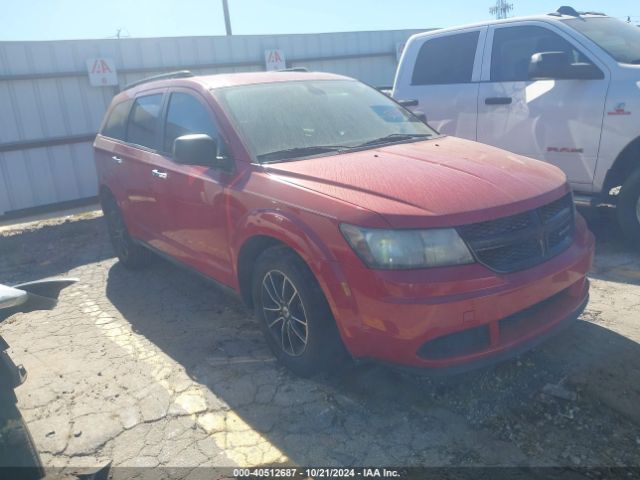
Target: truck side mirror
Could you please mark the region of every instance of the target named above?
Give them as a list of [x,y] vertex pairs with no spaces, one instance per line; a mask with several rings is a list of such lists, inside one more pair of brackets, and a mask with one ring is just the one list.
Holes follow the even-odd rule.
[[414,111],[413,114],[421,121],[426,124],[427,122],[427,118],[426,113],[418,111]]
[[604,75],[598,67],[591,63],[570,63],[568,55],[564,52],[541,52],[532,55],[529,66],[529,78],[533,80],[542,79],[575,79],[579,80],[600,79],[604,78]]
[[546,52],[536,53],[531,56],[528,72],[530,79],[561,79],[566,78],[570,65],[568,56],[565,52],[561,52]]

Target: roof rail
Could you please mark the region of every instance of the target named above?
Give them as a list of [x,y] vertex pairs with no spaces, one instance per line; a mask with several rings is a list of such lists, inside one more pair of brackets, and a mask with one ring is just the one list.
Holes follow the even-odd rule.
[[125,86],[123,90],[126,90],[145,83],[158,80],[178,78],[184,78],[193,77],[194,75],[191,71],[187,70],[181,70],[147,77],[130,83]]
[[290,67],[292,68],[279,69],[278,72],[308,72],[309,70],[305,67]]

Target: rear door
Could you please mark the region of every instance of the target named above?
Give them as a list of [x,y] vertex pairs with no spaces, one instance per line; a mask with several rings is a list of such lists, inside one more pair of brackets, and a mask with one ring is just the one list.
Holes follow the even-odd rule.
[[154,220],[157,214],[157,199],[153,196],[152,185],[153,172],[160,157],[158,153],[160,145],[160,118],[163,102],[164,89],[156,89],[141,93],[135,98],[129,114],[126,135],[127,146],[119,156],[122,162],[122,171],[126,178],[123,182],[128,211],[127,224],[133,236],[151,244],[157,237],[159,232]]
[[[594,56],[561,30],[544,22],[529,21],[511,25],[497,25],[490,28],[487,37],[478,105],[478,141],[503,148],[510,151],[549,162],[559,167],[565,172],[574,189],[587,191],[591,188],[598,153],[608,81],[608,71]],[[593,63],[602,71],[602,78],[586,80],[574,79],[550,79],[531,81],[528,72],[531,55],[542,52],[566,52],[572,62]]]
[[125,100],[113,106],[100,133],[96,138],[95,145],[95,156],[97,172],[99,176],[101,185],[106,185],[112,192],[122,208],[124,203],[126,188],[124,184],[127,178],[125,167],[121,154],[126,150],[125,141],[127,121],[132,102],[132,100]]
[[162,234],[157,244],[160,249],[188,264],[205,274],[227,284],[231,284],[232,264],[229,249],[226,212],[225,190],[228,174],[220,170],[208,167],[178,164],[172,160],[173,141],[180,136],[195,133],[207,134],[217,141],[221,155],[226,153],[225,142],[221,135],[209,101],[193,90],[185,88],[175,88],[169,93],[164,120],[161,161],[157,165],[162,175],[154,178],[153,190],[161,208],[157,220]]
[[420,105],[414,109],[425,113],[430,125],[441,133],[476,140],[477,104],[482,53],[487,27],[480,27],[420,37],[412,41],[404,54],[395,84],[393,95],[397,100],[418,100]]

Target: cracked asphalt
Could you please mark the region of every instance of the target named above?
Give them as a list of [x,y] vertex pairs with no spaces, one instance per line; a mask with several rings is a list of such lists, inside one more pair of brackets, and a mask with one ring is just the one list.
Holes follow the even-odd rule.
[[72,468],[100,465],[186,467],[181,476],[200,466],[329,465],[400,466],[523,465],[546,466],[640,466],[640,255],[624,244],[606,212],[592,215],[590,222],[598,237],[598,251],[593,272],[591,301],[580,321],[536,350],[495,367],[446,378],[411,375],[375,365],[348,365],[333,374],[313,379],[295,378],[274,361],[250,312],[237,300],[201,279],[159,259],[148,269],[133,273],[121,267],[113,256],[99,212],[65,217],[0,229],[0,281],[8,284],[54,275],[78,276],[80,282],[64,291],[55,311],[18,314],[0,327],[0,331],[12,348],[10,355],[29,370],[29,380],[17,390],[20,408],[46,466]]

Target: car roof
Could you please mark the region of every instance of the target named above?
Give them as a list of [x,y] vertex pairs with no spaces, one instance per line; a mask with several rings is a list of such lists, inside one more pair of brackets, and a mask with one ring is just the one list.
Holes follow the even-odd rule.
[[177,87],[189,87],[201,90],[210,90],[227,87],[255,84],[311,80],[346,80],[357,81],[352,78],[336,74],[321,72],[291,71],[277,71],[263,72],[251,72],[222,74],[183,76],[176,78],[168,78],[145,81],[125,89],[114,98],[114,104],[124,99],[131,98],[142,92],[160,88]]
[[270,72],[253,72],[229,74],[221,74],[196,77],[203,85],[210,89],[220,88],[239,85],[243,85],[263,83],[271,83],[291,81],[316,80],[333,80],[337,79],[348,80],[353,80],[352,78],[336,74],[321,72],[280,71],[274,71]]
[[560,14],[556,12],[551,13],[536,15],[516,17],[512,17],[498,20],[492,20],[444,28],[416,34],[411,37],[413,39],[427,37],[437,34],[445,33],[459,30],[489,26],[501,24],[517,23],[525,21],[536,21],[555,22],[578,18],[608,18],[607,15],[596,13],[584,13],[577,17],[573,15]]

